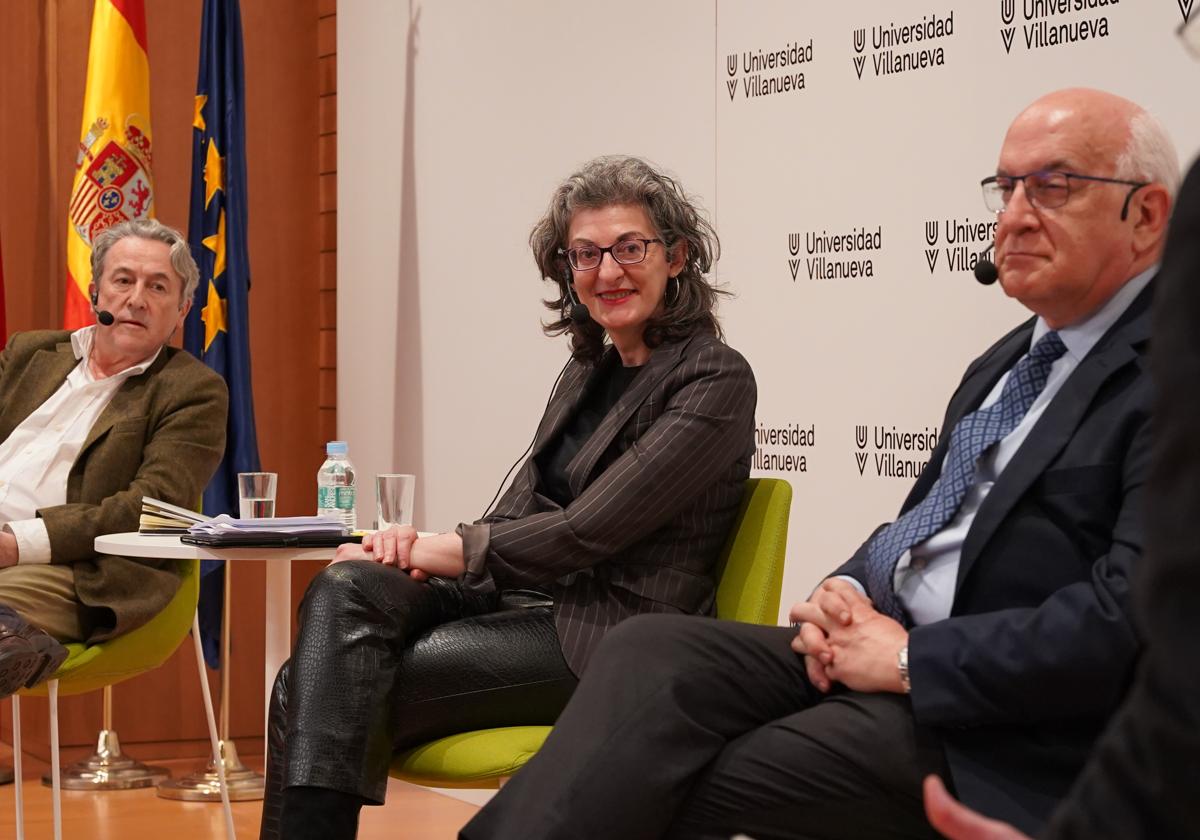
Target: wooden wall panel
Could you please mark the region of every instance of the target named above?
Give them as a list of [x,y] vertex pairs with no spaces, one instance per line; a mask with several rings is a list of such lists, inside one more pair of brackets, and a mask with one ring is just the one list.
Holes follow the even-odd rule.
[[[0,203],[0,239],[3,243],[8,331],[55,324],[61,317],[61,281],[65,255],[58,247],[65,222],[52,226],[47,224],[62,203],[50,188],[51,177],[58,177],[54,162],[69,152],[58,155],[58,134],[54,129],[60,117],[52,95],[57,89],[57,73],[47,57],[57,49],[57,37],[51,31],[50,10],[43,1],[6,4],[0,29],[0,128],[0,175],[3,179],[6,200]],[[51,255],[61,254],[56,264],[51,265]],[[76,116],[74,130],[79,130]]]
[[[318,353],[334,320],[322,320],[335,305],[319,293],[336,285],[330,269],[337,248],[332,207],[322,213],[321,201],[336,173],[336,3],[326,0],[241,0],[245,59],[251,291],[251,358],[262,468],[280,472],[278,514],[311,514],[315,507],[315,474],[337,417],[330,395],[332,370],[322,371]],[[66,206],[79,134],[93,0],[21,0],[4,3],[0,16],[0,172],[7,200],[0,203],[0,241],[3,247],[9,331],[59,326],[64,295]],[[197,73],[201,2],[147,0],[157,214],[163,221],[185,230],[190,183],[192,115]],[[163,668],[117,687],[114,717],[124,743],[141,757],[206,753],[207,745],[190,639]],[[233,571],[232,733],[244,752],[262,747],[263,569],[245,563]],[[99,694],[61,701],[64,744],[86,752],[100,723]],[[33,754],[45,755],[45,701],[23,703],[26,742]],[[306,563],[293,569],[296,599],[321,564]],[[6,702],[0,716],[8,739]]]
[[[336,61],[336,3],[332,0],[320,0],[317,36],[318,78],[318,114],[317,133],[319,181],[319,262],[317,279],[319,292],[318,326],[319,334],[320,400],[318,414],[318,427],[326,440],[337,438],[336,401],[336,335],[337,313],[336,277],[337,161],[337,128],[336,105],[337,84]],[[365,526],[372,524],[366,521],[358,524]]]

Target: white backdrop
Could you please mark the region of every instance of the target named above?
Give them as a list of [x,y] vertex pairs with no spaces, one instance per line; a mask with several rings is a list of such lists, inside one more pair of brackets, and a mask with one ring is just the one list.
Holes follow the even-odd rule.
[[787,477],[795,488],[783,609],[847,556],[875,524],[892,517],[939,430],[944,405],[967,362],[1025,315],[1000,289],[977,286],[968,268],[992,235],[977,183],[993,170],[1005,127],[1022,106],[1048,90],[1073,85],[1100,87],[1133,98],[1163,119],[1187,162],[1200,144],[1194,92],[1200,71],[1172,34],[1191,7],[1190,0],[870,0],[844,4],[789,0],[611,0],[603,5],[552,0],[494,3],[453,0],[412,4],[343,0],[339,4],[338,426],[363,477],[359,522],[371,519],[370,477],[385,470],[419,473],[418,525],[440,529],[478,516],[531,435],[567,345],[541,336],[542,295],[525,240],[555,184],[581,162],[604,152],[641,154],[673,171],[710,211],[724,244],[716,279],[738,296],[721,307],[729,339],[753,364],[759,383],[760,473]]

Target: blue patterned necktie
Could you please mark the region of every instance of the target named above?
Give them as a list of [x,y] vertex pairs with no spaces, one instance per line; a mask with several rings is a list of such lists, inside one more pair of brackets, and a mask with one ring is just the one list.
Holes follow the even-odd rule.
[[978,459],[991,447],[1012,432],[1020,422],[1044,387],[1052,365],[1067,349],[1057,332],[1047,332],[1012,370],[997,401],[990,406],[964,416],[954,428],[941,474],[923,500],[876,535],[869,544],[866,564],[868,593],[878,610],[905,624],[909,623],[908,617],[894,590],[893,581],[896,566],[903,553],[924,541],[944,527],[954,516],[974,478]]

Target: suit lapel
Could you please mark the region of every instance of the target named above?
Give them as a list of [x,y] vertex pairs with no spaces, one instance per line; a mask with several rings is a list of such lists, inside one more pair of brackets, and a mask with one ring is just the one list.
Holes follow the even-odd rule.
[[1015,329],[993,347],[991,351],[977,361],[951,399],[938,444],[931,456],[929,465],[924,469],[901,509],[902,514],[923,500],[940,475],[943,462],[950,444],[953,430],[964,416],[977,409],[999,380],[1029,349],[1032,332],[1036,319],[1031,319]]
[[0,425],[0,440],[6,439],[14,429],[55,393],[78,362],[68,341],[57,345],[55,350],[44,349],[37,352],[31,357],[18,383],[7,400],[3,410],[3,421]]
[[[581,494],[598,460],[633,414],[645,401],[670,371],[675,367],[687,341],[660,346],[654,350],[644,368],[605,416],[596,430],[583,445],[567,467],[568,482],[573,495],[577,497]],[[616,355],[616,350],[610,350],[610,354]]]
[[1009,337],[998,345],[986,359],[981,360],[979,367],[964,383],[954,400],[956,416],[952,417],[955,425],[967,414],[977,409],[1005,372],[1011,369],[1021,357],[1029,351],[1034,322],[1030,321],[1011,333]]
[[538,427],[531,451],[514,482],[521,481],[526,482],[532,499],[533,488],[538,486],[540,479],[537,457],[559,433],[572,416],[587,390],[587,385],[599,366],[587,366],[572,361],[562,376],[562,380],[549,402]]
[[136,413],[133,409],[133,405],[139,398],[143,389],[145,373],[133,377],[121,384],[89,431],[80,450],[80,454],[86,453],[91,446],[116,423]]
[[145,372],[130,377],[120,385],[90,430],[80,450],[81,456],[104,434],[117,423],[129,417],[136,416],[144,412],[142,399],[147,383],[152,375],[166,365],[169,359],[169,348],[163,347],[158,356]]
[[1133,347],[1149,339],[1150,317],[1149,313],[1150,287],[1139,295],[1126,314],[1082,361],[1051,401],[1043,414],[998,478],[980,508],[964,541],[958,572],[959,586],[988,541],[1019,499],[1044,472],[1053,460],[1069,443],[1098,392],[1107,380],[1127,364],[1136,363],[1138,354]]
[[571,417],[587,392],[589,382],[604,365],[607,359],[605,355],[597,366],[586,366],[573,362],[565,375],[561,386],[550,402],[539,426],[529,461],[531,463],[560,432]]

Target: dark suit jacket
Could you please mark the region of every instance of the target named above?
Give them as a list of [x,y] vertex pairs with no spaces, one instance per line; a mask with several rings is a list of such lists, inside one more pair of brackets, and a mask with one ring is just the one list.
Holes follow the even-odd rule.
[[640,373],[567,467],[568,480],[575,497],[565,508],[540,493],[536,456],[558,438],[598,372],[620,361],[612,348],[595,368],[571,362],[539,425],[533,451],[490,517],[461,528],[468,569],[464,585],[476,591],[534,586],[552,586],[557,630],[566,661],[578,675],[603,633],[622,619],[641,612],[712,613],[715,599],[713,568],[738,509],[753,454],[756,389],[752,371],[741,355],[711,336],[699,335],[657,348]]
[[[973,807],[1030,831],[1040,826],[1077,776],[1093,743],[1128,686],[1139,644],[1129,616],[1129,579],[1144,549],[1144,487],[1149,465],[1152,389],[1147,364],[1151,283],[1071,374],[986,497],[965,539],[950,618],[912,629],[909,641],[912,705],[917,721],[940,734],[959,797]],[[903,506],[904,512],[922,500],[939,475],[955,423],[981,403],[1003,373],[1029,350],[1033,318],[1000,340],[970,366],[948,406],[940,442]],[[839,572],[865,581],[866,543]]]
[[1147,490],[1148,551],[1134,578],[1135,614],[1146,648],[1131,692],[1099,744],[1070,797],[1056,813],[1045,836],[1075,840],[1108,836],[1125,840],[1180,840],[1200,835],[1200,668],[1196,657],[1200,639],[1200,551],[1195,522],[1200,511],[1200,164],[1193,166],[1179,194],[1163,258],[1155,304],[1153,370],[1157,391],[1153,466]]
[[[137,530],[143,494],[189,508],[194,507],[223,454],[228,396],[223,379],[186,352],[166,346],[148,370],[123,382],[95,423],[69,473],[65,504],[38,510],[51,540],[52,562],[73,564],[77,594],[83,604],[93,608],[93,642],[127,632],[146,622],[165,606],[179,586],[175,562],[97,555],[92,546],[97,535]],[[0,357],[0,440],[6,439],[17,426],[57,390],[77,363],[66,331],[39,331],[14,334]]]

